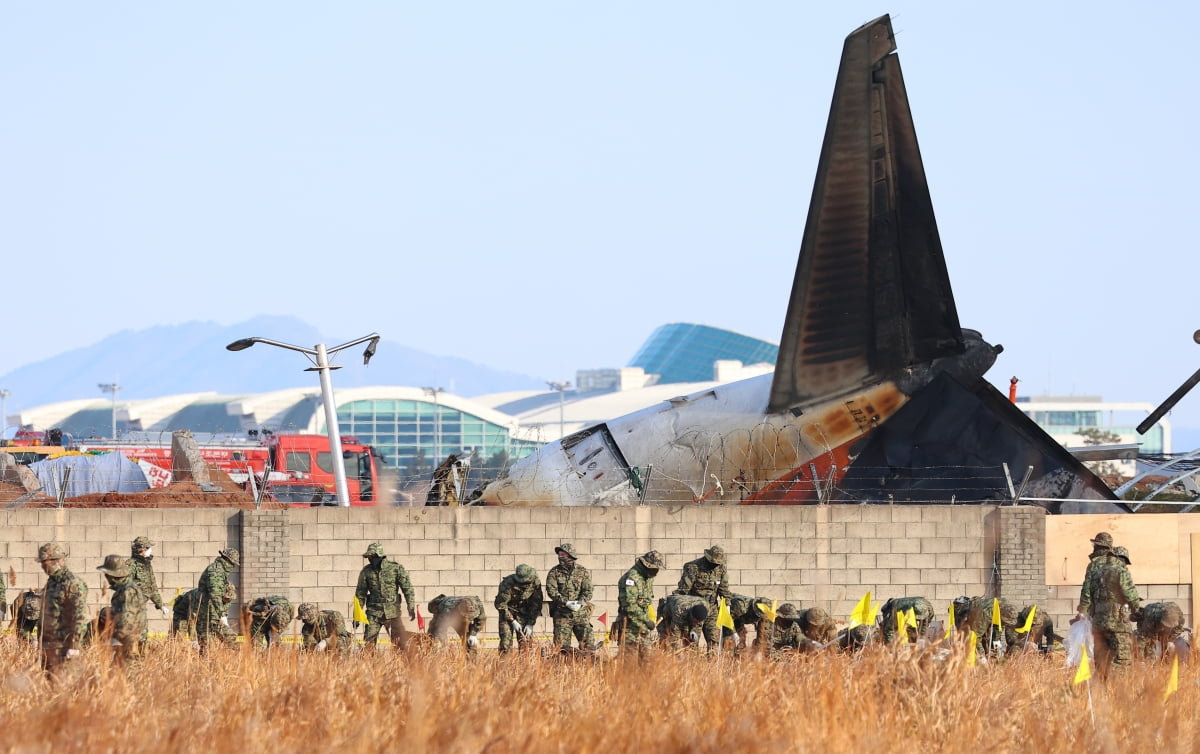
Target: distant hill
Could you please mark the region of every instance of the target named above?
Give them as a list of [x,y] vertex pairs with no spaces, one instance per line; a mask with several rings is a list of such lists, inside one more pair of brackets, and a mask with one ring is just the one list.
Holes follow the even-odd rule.
[[[328,336],[295,317],[262,316],[227,327],[208,321],[121,331],[89,347],[72,350],[0,376],[0,385],[12,392],[7,402],[8,413],[62,401],[106,397],[97,384],[117,382],[120,387],[118,400],[146,399],[181,393],[212,391],[224,395],[256,393],[294,387],[317,387],[318,379],[303,354],[261,344],[242,352],[228,352],[224,346],[242,337],[259,336],[307,347],[320,342],[333,346],[362,335]],[[534,377],[494,369],[459,358],[433,355],[384,339],[368,366],[363,367],[360,346],[341,352],[331,361],[342,368],[334,373],[334,388],[376,385],[435,386],[466,397],[510,390],[545,389],[545,382]]]

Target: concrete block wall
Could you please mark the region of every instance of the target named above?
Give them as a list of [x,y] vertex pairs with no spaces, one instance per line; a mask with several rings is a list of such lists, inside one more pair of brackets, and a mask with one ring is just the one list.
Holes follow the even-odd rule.
[[1000,593],[1009,600],[1021,606],[1037,604],[1044,612],[1049,595],[1045,575],[1045,510],[1039,507],[1025,506],[998,507],[992,515],[995,519],[992,529],[997,536],[996,559],[1000,581]]
[[288,596],[290,591],[290,539],[291,531],[288,510],[245,510],[240,513],[241,521],[240,534],[241,578],[240,601],[248,602],[259,596],[277,595]]

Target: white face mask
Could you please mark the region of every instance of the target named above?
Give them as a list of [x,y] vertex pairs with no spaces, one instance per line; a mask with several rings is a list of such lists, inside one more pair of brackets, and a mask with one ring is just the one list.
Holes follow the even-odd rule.
[[147,548],[144,553],[144,556],[148,557],[152,556],[153,552],[153,548]]

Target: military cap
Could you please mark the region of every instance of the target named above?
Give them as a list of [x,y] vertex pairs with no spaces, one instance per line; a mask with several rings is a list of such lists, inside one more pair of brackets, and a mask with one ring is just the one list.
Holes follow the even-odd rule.
[[106,575],[116,578],[123,578],[129,576],[129,571],[126,565],[124,557],[116,554],[111,554],[106,556],[103,564],[96,568]]
[[377,542],[372,542],[362,556],[363,558],[376,557],[386,557],[381,543]]
[[516,581],[523,583],[530,583],[537,578],[537,573],[532,567],[526,564],[521,564],[516,567],[515,573]]
[[64,559],[67,557],[67,552],[61,544],[54,542],[42,544],[38,549],[37,562],[43,562],[47,560]]
[[830,625],[834,623],[833,619],[826,611],[819,607],[811,607],[806,612],[805,619],[808,626],[815,627],[822,627]]
[[313,603],[306,602],[300,604],[297,608],[297,619],[307,623],[310,623],[316,620],[318,616],[318,607]]
[[1089,541],[1094,545],[1104,546],[1109,547],[1113,547],[1113,536],[1108,532],[1101,532]]
[[1131,562],[1128,550],[1123,546],[1118,546],[1113,548],[1112,554],[1121,558],[1128,566]]
[[696,603],[689,610],[689,617],[694,622],[702,622],[708,617],[708,609],[706,605],[702,603]]
[[786,603],[778,607],[776,614],[776,619],[791,620],[796,620],[800,617],[797,608],[791,603]]
[[144,550],[153,547],[153,541],[149,538],[145,536],[137,536],[132,542],[132,549],[136,551],[140,549]]
[[235,566],[240,566],[240,555],[237,549],[231,548],[227,548],[219,550],[219,556],[229,561]]
[[724,549],[718,545],[713,545],[704,551],[705,558],[711,563],[719,565],[724,565],[726,561],[726,554]]
[[567,543],[563,543],[554,549],[556,554],[559,553],[565,554],[573,560],[576,560],[578,556],[573,544]]
[[639,557],[637,560],[645,567],[651,569],[663,569],[666,567],[661,555],[657,550],[652,550]]

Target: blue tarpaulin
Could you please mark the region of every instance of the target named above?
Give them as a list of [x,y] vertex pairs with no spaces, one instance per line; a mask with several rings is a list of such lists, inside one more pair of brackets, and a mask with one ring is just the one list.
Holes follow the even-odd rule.
[[[121,493],[137,493],[149,489],[149,484],[144,473],[138,465],[118,452],[110,452],[97,455],[67,455],[30,464],[29,468],[38,478],[44,494],[57,498],[63,478],[67,478],[65,498],[72,498],[87,494],[112,492]],[[70,468],[69,478],[65,473]]]

